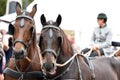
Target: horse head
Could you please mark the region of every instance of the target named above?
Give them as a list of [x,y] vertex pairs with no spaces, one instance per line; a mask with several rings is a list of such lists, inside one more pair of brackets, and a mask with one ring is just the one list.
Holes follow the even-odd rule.
[[[66,36],[62,30],[59,26],[61,23],[62,18],[61,15],[58,15],[58,16],[55,22],[51,20],[47,22],[46,23],[46,19],[44,15],[42,15],[41,18],[41,22],[43,26],[40,37],[39,43],[39,47],[40,47],[43,60],[43,68],[46,73],[47,74],[54,75],[56,72],[57,67],[56,63],[59,62],[60,61],[61,64],[63,62],[68,58],[65,59],[65,55],[66,57],[71,55],[72,48],[69,46],[70,44]],[[61,62],[60,59],[60,57],[63,57],[64,54],[64,59],[61,60]],[[67,48],[69,49],[66,49]]]
[[16,60],[19,59],[19,60],[24,58],[29,55],[27,53],[28,48],[32,43],[34,46],[34,42],[36,42],[35,39],[35,32],[36,34],[35,28],[35,24],[33,18],[37,10],[37,9],[36,5],[34,5],[31,12],[23,11],[22,12],[21,7],[19,3],[17,1],[16,6],[16,11],[17,15],[14,25],[10,24],[9,26],[9,30],[8,33],[12,35],[13,35],[13,55],[14,55]]

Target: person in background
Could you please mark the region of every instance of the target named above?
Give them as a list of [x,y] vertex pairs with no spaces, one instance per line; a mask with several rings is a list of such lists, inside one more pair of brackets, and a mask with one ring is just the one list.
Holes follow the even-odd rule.
[[2,62],[1,60],[0,68],[0,72],[1,76],[0,74],[0,80],[3,80],[4,78],[2,74],[3,70],[5,67],[5,65],[7,65],[11,56],[12,56],[12,49],[13,51],[12,46],[12,36],[8,34],[6,34],[6,31],[2,29],[1,31],[0,29],[0,44],[4,45],[3,46],[2,50],[3,49],[4,56]]
[[[101,56],[102,55],[109,56],[112,52],[111,46],[112,38],[112,33],[111,29],[107,26],[107,17],[105,13],[100,13],[99,15],[98,13],[97,22],[99,26],[94,29],[93,34],[91,40],[90,48],[92,49],[92,53],[91,53],[90,57]],[[85,53],[89,51],[91,49],[87,48],[81,51],[84,53]]]
[[2,29],[1,28],[0,32],[3,36],[4,35],[7,33],[6,30]]
[[6,57],[6,65],[8,63],[10,58],[11,58],[13,49],[12,46],[12,36],[8,34],[6,34],[3,36],[3,40],[4,50]]
[[0,34],[0,80],[3,80],[3,73],[2,75],[3,69],[3,65],[4,67],[3,62],[3,58],[4,54],[3,49],[2,36],[1,32]]

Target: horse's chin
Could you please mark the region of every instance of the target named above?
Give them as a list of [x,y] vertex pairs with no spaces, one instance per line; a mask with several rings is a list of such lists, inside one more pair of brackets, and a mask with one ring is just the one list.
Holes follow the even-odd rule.
[[25,57],[25,55],[15,55],[15,60],[23,60]]
[[57,72],[56,71],[55,69],[51,69],[48,73],[51,75],[53,75]]
[[55,75],[56,73],[56,69],[52,68],[54,69],[51,69],[50,71],[46,71],[44,68],[43,73],[46,75]]

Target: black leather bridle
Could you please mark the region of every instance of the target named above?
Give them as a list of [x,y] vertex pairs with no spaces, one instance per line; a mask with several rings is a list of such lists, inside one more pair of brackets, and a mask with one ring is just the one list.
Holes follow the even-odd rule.
[[[13,45],[14,45],[19,42],[23,44],[27,50],[27,48],[28,48],[34,36],[35,31],[34,28],[34,23],[33,25],[33,29],[32,34],[28,42],[27,43],[20,39],[17,39],[13,41]],[[17,16],[16,19],[21,18],[21,24],[20,22],[21,28],[24,27],[24,18],[31,20],[33,22],[34,22],[33,18],[25,14],[26,12],[25,10],[22,15]]]
[[[48,48],[41,52],[42,55],[46,54],[48,51],[48,53],[52,53],[55,57],[56,59],[59,55],[60,51],[60,46],[57,51],[57,52],[54,50],[50,48]],[[45,29],[55,29],[59,31],[60,31],[60,28],[53,25],[47,25],[43,27],[42,30]],[[59,35],[61,36],[60,33]]]

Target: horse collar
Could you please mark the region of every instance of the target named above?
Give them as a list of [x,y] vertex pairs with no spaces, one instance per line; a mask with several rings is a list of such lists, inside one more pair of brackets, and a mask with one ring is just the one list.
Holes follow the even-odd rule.
[[[20,73],[16,71],[7,67],[4,69],[4,71],[3,71],[4,75],[9,75],[15,78],[20,78],[20,80],[21,80],[21,79],[23,77],[23,78],[33,79],[33,78],[42,78],[43,80],[46,80],[46,78],[42,71],[32,71],[32,72],[27,72],[26,74],[25,72]],[[21,76],[22,76],[22,77]]]

